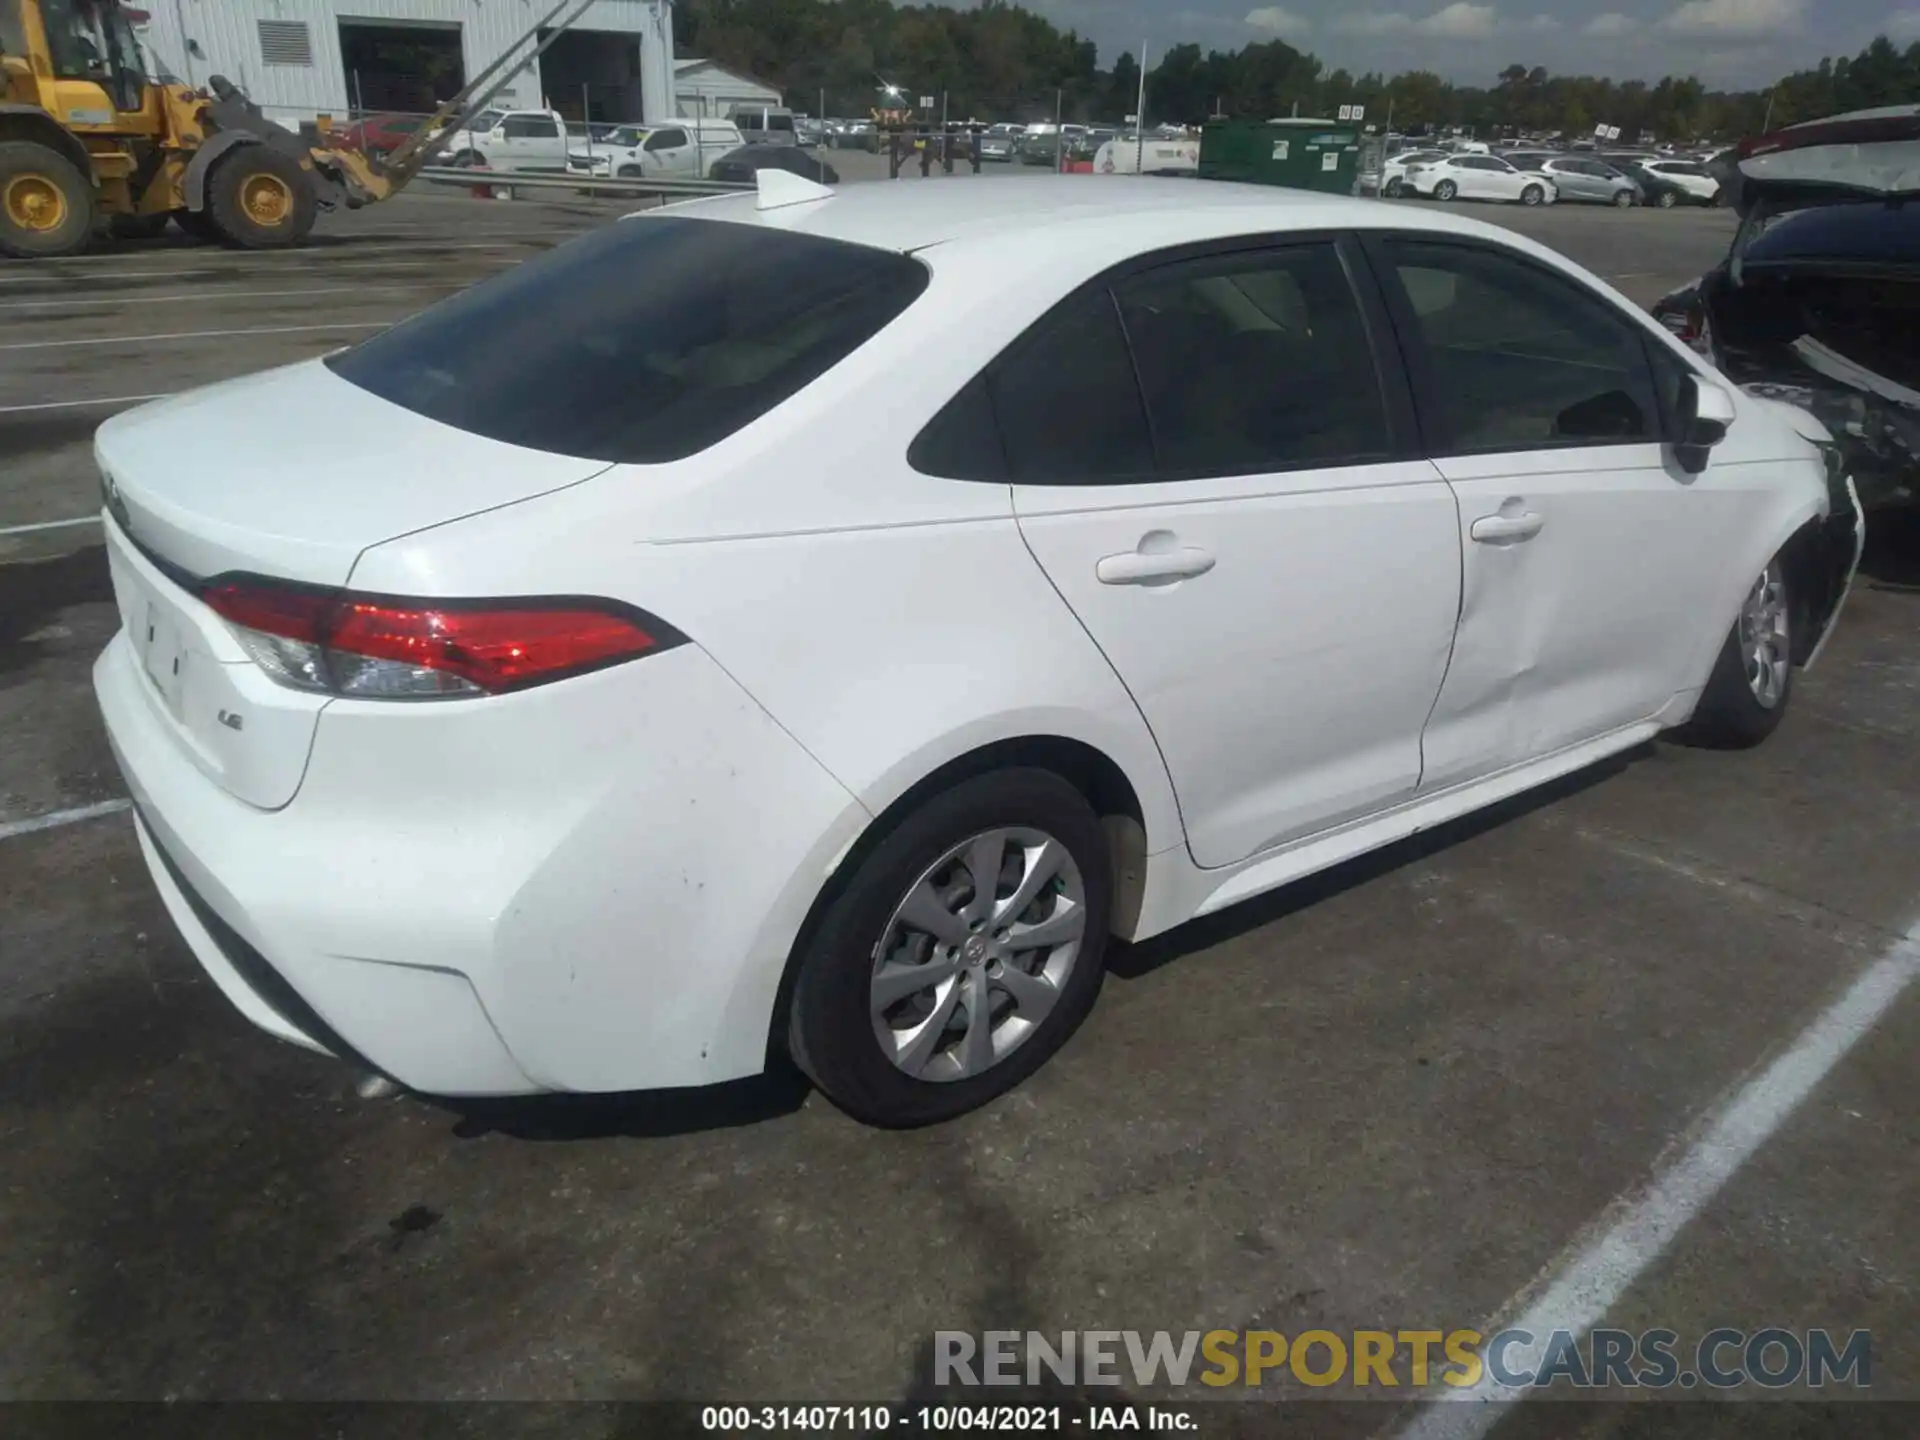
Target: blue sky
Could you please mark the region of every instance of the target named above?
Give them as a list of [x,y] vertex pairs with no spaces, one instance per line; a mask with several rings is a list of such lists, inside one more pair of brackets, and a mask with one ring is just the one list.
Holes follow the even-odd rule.
[[1518,61],[1554,71],[1653,79],[1670,72],[1694,73],[1715,87],[1750,87],[1815,63],[1822,54],[1854,54],[1879,32],[1906,44],[1920,39],[1920,0],[1449,0],[1136,0],[1025,0],[1029,7],[1097,41],[1103,66],[1147,40],[1153,53],[1182,41],[1228,50],[1251,41],[1280,38],[1334,66],[1352,70],[1428,68],[1458,82],[1490,84],[1503,66]]

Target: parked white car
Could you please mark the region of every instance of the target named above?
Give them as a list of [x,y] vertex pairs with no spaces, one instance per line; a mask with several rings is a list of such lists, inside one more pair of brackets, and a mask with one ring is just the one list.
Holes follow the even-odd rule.
[[558,112],[543,110],[489,110],[477,115],[467,127],[451,132],[442,148],[442,163],[463,167],[480,167],[505,171],[564,173],[567,168],[570,142],[565,122]]
[[569,157],[569,168],[572,172],[631,179],[646,178],[703,178],[715,160],[744,144],[741,131],[731,121],[691,120],[664,123],[656,126],[625,126],[614,131],[605,141],[588,146],[576,141]]
[[1401,152],[1385,160],[1382,173],[1382,193],[1390,197],[1400,194],[1404,186],[1406,169],[1411,165],[1433,163],[1447,158],[1448,152],[1437,150],[1412,150]]
[[1446,202],[1458,198],[1511,202],[1531,206],[1553,203],[1558,197],[1554,180],[1542,174],[1518,170],[1505,160],[1486,154],[1460,154],[1406,166],[1402,176],[1402,190]]
[[[753,1074],[788,1053],[849,1113],[885,1125],[927,1123],[984,1103],[1039,1067],[1090,1010],[1112,936],[1139,941],[1687,726],[1713,744],[1761,742],[1843,595],[1858,521],[1808,414],[1742,393],[1606,284],[1535,242],[1455,215],[1295,191],[1124,178],[831,189],[763,169],[759,192],[636,213],[483,282],[353,348],[138,408],[99,429],[107,551],[123,627],[97,662],[94,682],[154,883],[199,962],[256,1025],[426,1091],[457,1095],[689,1086]],[[274,443],[292,413],[327,444]]]

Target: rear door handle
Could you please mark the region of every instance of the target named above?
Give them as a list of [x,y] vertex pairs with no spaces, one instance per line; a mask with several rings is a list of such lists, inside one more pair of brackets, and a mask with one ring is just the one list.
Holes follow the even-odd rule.
[[1544,517],[1536,512],[1526,512],[1518,515],[1496,515],[1479,518],[1472,523],[1469,534],[1474,541],[1487,544],[1502,545],[1524,542],[1539,534],[1544,526]]
[[1196,546],[1161,551],[1131,551],[1103,557],[1096,563],[1096,577],[1104,585],[1148,585],[1168,583],[1204,575],[1217,563],[1212,555]]

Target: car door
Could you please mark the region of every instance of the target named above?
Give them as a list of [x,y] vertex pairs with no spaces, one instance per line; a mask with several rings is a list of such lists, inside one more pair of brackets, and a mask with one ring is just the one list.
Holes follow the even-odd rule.
[[1425,733],[1423,789],[1439,788],[1526,761],[1653,716],[1692,683],[1700,617],[1722,606],[1716,539],[1740,520],[1721,506],[1718,482],[1683,470],[1665,442],[1668,408],[1655,378],[1653,337],[1615,302],[1546,263],[1490,242],[1391,235],[1369,245],[1407,352],[1429,450],[1459,500],[1463,574],[1460,619],[1451,666]]
[[675,176],[691,174],[693,167],[693,149],[687,131],[676,127],[666,127],[651,132],[643,144],[643,164],[648,173]]
[[1472,162],[1480,174],[1484,197],[1493,200],[1509,201],[1518,199],[1525,184],[1525,177],[1505,160],[1483,155]]
[[1542,163],[1541,169],[1551,177],[1563,200],[1592,200],[1600,197],[1597,193],[1597,180],[1587,172],[1583,163],[1575,160],[1549,160]]
[[1409,797],[1420,780],[1420,731],[1439,688],[1453,634],[1461,562],[1455,503],[1433,466],[1415,454],[1402,376],[1377,301],[1352,283],[1360,255],[1326,238],[1175,258],[1081,289],[995,366],[987,381],[1013,484],[1015,513],[1031,551],[1135,698],[1169,766],[1195,863],[1218,868]]
[[520,171],[563,171],[566,163],[565,139],[558,121],[550,115],[537,112],[508,115],[503,124],[508,164],[502,167]]

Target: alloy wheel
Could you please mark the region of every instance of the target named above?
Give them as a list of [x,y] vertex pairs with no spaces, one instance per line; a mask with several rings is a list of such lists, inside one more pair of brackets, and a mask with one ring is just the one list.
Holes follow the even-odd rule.
[[1777,560],[1758,577],[1742,608],[1739,623],[1739,641],[1746,680],[1756,702],[1767,711],[1779,706],[1786,692],[1790,662],[1790,620],[1785,588]]
[[1034,1034],[1059,999],[1079,956],[1087,920],[1085,881],[1068,848],[1054,837],[1036,829],[1011,827],[984,831],[951,848],[920,875],[896,905],[874,950],[869,995],[874,1033],[889,1061],[911,1077],[932,1082],[949,1082],[977,1076],[1000,1062]]

